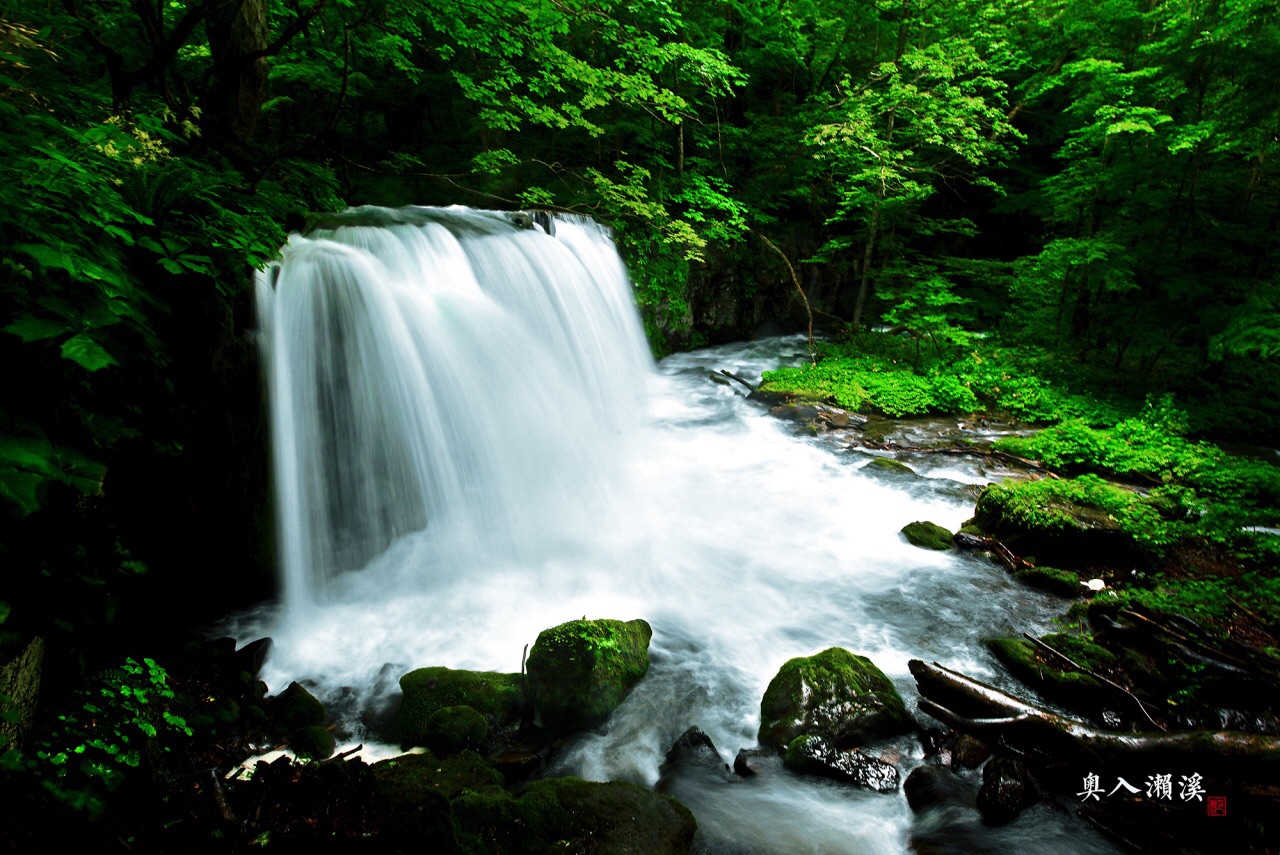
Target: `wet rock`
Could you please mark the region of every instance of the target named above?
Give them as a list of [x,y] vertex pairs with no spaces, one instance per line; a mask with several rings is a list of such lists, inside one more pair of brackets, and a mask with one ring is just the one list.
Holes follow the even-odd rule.
[[629,783],[617,782],[600,783],[571,778],[551,778],[533,782],[517,799],[500,790],[466,792],[451,801],[460,840],[471,842],[470,850],[489,852],[536,852],[565,851],[620,855],[633,852],[657,855],[680,855],[690,852],[697,824],[691,812],[676,800]]
[[647,672],[649,666],[648,645],[652,635],[652,628],[643,620],[625,621],[605,620],[576,620],[542,631],[530,652],[527,667],[532,698],[544,725],[552,732],[566,734],[594,727],[602,723]]
[[915,726],[894,686],[870,660],[841,648],[830,648],[814,656],[795,658],[785,663],[770,683],[761,702],[761,721],[758,738],[761,743],[782,751],[799,735],[819,735],[838,748],[854,747],[881,738],[910,732]]
[[934,807],[955,805],[972,806],[974,802],[974,794],[970,785],[949,769],[937,766],[928,765],[918,767],[909,774],[903,784],[903,789],[912,812],[919,813]]
[[1036,803],[1040,798],[1038,790],[1021,761],[1004,757],[993,757],[983,769],[983,783],[976,800],[977,807],[988,824],[1003,824],[1013,820],[1022,810]]
[[805,774],[827,777],[881,792],[893,792],[897,790],[899,781],[898,771],[894,765],[862,752],[858,749],[839,750],[835,748],[822,737],[814,735],[803,735],[796,738],[788,747],[784,756],[784,764],[795,771]]
[[485,717],[467,704],[438,708],[427,719],[424,732],[424,743],[437,753],[448,755],[469,748],[473,749],[482,748],[489,733],[489,727]]
[[905,539],[911,544],[921,548],[940,551],[949,550],[953,544],[953,534],[947,529],[929,521],[915,521],[904,526],[901,532]]
[[269,637],[263,637],[246,644],[234,653],[235,662],[238,670],[248,673],[256,677],[260,672],[273,647],[273,640]]
[[298,756],[315,760],[321,760],[329,758],[334,752],[336,745],[336,739],[330,731],[321,726],[308,726],[292,731],[288,737],[288,745]]
[[719,754],[713,742],[707,734],[698,727],[694,726],[687,729],[676,741],[668,751],[665,757],[665,764],[684,764],[689,763],[704,764],[711,762],[718,766],[723,765]]
[[403,742],[407,744],[425,744],[428,734],[428,721],[435,712],[446,707],[469,706],[485,718],[492,731],[519,721],[522,705],[522,675],[513,673],[479,672],[432,667],[415,670],[399,678],[403,697],[397,720],[397,729]]
[[953,768],[965,770],[976,769],[991,756],[991,749],[987,744],[967,734],[962,733],[957,735],[951,750],[952,756],[951,764]]
[[1030,586],[1063,596],[1074,597],[1081,593],[1081,581],[1077,574],[1068,570],[1062,570],[1050,567],[1029,567],[1018,571],[1014,574],[1016,579]]
[[815,402],[798,401],[778,404],[770,409],[770,415],[818,430],[857,428],[866,423],[866,417],[838,408]]
[[284,731],[292,731],[307,727],[324,725],[326,717],[326,707],[305,688],[297,682],[293,682],[278,696],[269,702],[269,717],[273,726]]
[[762,751],[744,748],[739,750],[735,758],[733,765],[733,771],[741,777],[753,777],[759,773],[752,762],[762,755]]
[[511,781],[522,780],[529,777],[541,769],[542,765],[541,755],[531,749],[522,747],[513,747],[505,750],[490,759],[495,769],[501,773],[506,780]]
[[[1025,638],[984,639],[985,645],[1009,670],[1014,676],[1041,693],[1086,714],[1095,715],[1112,703],[1111,689],[1090,675],[1063,667],[1064,663],[1051,655],[1042,655],[1038,648]],[[1098,664],[1113,665],[1116,660],[1115,655],[1093,644],[1090,648],[1091,654],[1101,659]],[[1052,644],[1059,636],[1049,635],[1044,639]]]
[[869,473],[873,473],[899,477],[914,478],[919,477],[915,471],[905,464],[893,458],[885,457],[875,457],[863,468]]

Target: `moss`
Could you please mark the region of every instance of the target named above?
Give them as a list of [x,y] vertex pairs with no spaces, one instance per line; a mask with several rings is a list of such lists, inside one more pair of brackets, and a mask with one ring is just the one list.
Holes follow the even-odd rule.
[[910,731],[914,725],[895,687],[870,660],[841,648],[831,648],[813,656],[792,659],[785,663],[771,682],[761,701],[761,723],[758,736],[760,743],[782,750],[801,734],[820,735],[837,747],[847,747]]
[[291,731],[306,727],[323,725],[326,719],[326,707],[299,683],[293,682],[275,699],[271,706],[271,718],[274,724],[283,731]]
[[1082,590],[1079,577],[1075,572],[1049,567],[1029,567],[1015,572],[1015,578],[1027,585],[1064,596],[1078,596]]
[[917,473],[907,465],[895,459],[886,457],[874,457],[864,468],[869,472],[890,475],[916,477]]
[[[1021,638],[999,638],[985,640],[986,645],[1011,673],[1028,685],[1050,698],[1089,713],[1096,713],[1109,705],[1110,691],[1095,678],[1078,671],[1060,668],[1055,657],[1044,655],[1028,640]],[[1077,659],[1081,666],[1093,668]],[[1056,649],[1058,644],[1048,641]]]
[[298,756],[317,760],[322,760],[332,756],[336,746],[336,740],[332,733],[322,726],[308,726],[293,731],[289,736],[289,745]]
[[653,631],[645,621],[591,620],[574,620],[542,632],[530,652],[527,665],[532,696],[545,726],[554,732],[569,733],[596,726],[604,721],[649,669],[648,646]]
[[501,790],[504,778],[500,773],[486,764],[481,756],[472,751],[465,750],[450,758],[441,758],[429,753],[404,755],[379,762],[372,766],[380,790],[387,801],[394,805],[413,804],[423,799],[427,793],[441,795],[450,800],[465,792]]
[[470,707],[485,717],[490,728],[500,728],[519,720],[522,704],[522,675],[493,672],[478,672],[433,667],[414,670],[400,678],[400,684],[405,696],[397,720],[401,740],[407,744],[424,744],[428,731],[428,719],[441,708],[465,705]]
[[918,547],[932,550],[943,551],[950,549],[953,544],[953,535],[948,529],[928,521],[918,521],[907,524],[900,532],[909,543]]
[[439,708],[428,717],[424,735],[426,743],[433,751],[445,754],[452,754],[467,748],[478,748],[482,746],[490,730],[485,717],[470,706],[459,705]]

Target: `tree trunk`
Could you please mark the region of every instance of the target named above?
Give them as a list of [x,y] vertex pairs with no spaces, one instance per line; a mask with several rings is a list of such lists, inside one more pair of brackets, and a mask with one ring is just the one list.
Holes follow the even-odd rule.
[[203,127],[207,136],[230,143],[237,149],[244,149],[251,140],[263,104],[266,100],[269,63],[266,55],[269,39],[266,0],[238,0],[238,2],[217,6],[208,15],[206,27],[213,64],[213,80],[204,102]]

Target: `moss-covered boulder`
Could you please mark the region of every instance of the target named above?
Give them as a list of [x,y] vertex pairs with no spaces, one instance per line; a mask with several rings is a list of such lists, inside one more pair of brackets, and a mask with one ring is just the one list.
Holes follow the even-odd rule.
[[1063,596],[1073,597],[1080,595],[1082,588],[1080,579],[1076,572],[1049,567],[1037,567],[1026,567],[1016,572],[1014,577],[1026,585]]
[[451,803],[464,850],[491,852],[589,852],[598,855],[680,855],[691,850],[697,823],[689,810],[675,800],[626,782],[596,783],[573,778],[551,778],[532,783],[519,798],[511,798],[507,793],[490,791],[463,793]]
[[424,734],[425,744],[434,751],[445,754],[453,754],[468,748],[474,749],[483,747],[489,732],[489,727],[485,717],[473,708],[466,705],[439,708],[428,717]]
[[336,740],[333,734],[322,726],[307,726],[293,731],[288,735],[289,746],[298,756],[315,760],[321,760],[329,758],[333,754],[336,747]]
[[503,776],[485,762],[484,758],[473,751],[465,750],[451,757],[443,758],[430,753],[403,755],[376,763],[372,767],[384,798],[392,805],[410,805],[422,800],[426,794],[439,794],[450,800],[467,791],[502,791]]
[[907,465],[893,458],[887,457],[875,457],[863,468],[870,474],[876,474],[899,478],[914,478],[918,477],[917,473]]
[[1076,479],[1010,480],[986,487],[978,498],[972,523],[1020,555],[1037,555],[1059,566],[1071,568],[1099,564],[1126,564],[1140,561],[1142,556],[1133,538],[1122,529],[1121,518],[1135,525],[1151,510],[1136,493],[1093,476],[1082,476]]
[[270,703],[270,719],[273,726],[285,731],[291,731],[306,727],[324,725],[326,718],[326,707],[304,687],[295,681]]
[[893,684],[870,660],[834,646],[813,656],[792,659],[785,663],[768,686],[761,703],[761,722],[757,739],[762,743],[783,752],[799,735],[818,735],[837,748],[855,747],[876,739],[910,732],[915,726]]
[[484,717],[490,729],[499,729],[519,721],[522,705],[522,675],[513,673],[477,672],[436,667],[416,669],[400,678],[400,685],[404,695],[397,722],[400,739],[407,744],[427,744],[431,716],[445,707],[468,706]]
[[532,699],[545,727],[554,732],[565,734],[597,726],[605,720],[647,672],[649,667],[648,646],[653,631],[645,620],[573,620],[542,632],[530,652],[527,664]]
[[953,545],[953,535],[951,531],[937,524],[927,521],[916,521],[906,525],[901,529],[901,533],[908,542],[915,546],[926,549],[941,551],[950,550]]
[[[985,644],[1013,675],[1048,698],[1055,700],[1085,714],[1094,715],[1113,704],[1112,691],[1093,676],[1073,669],[1058,657],[1042,650],[1025,638],[996,638],[985,640]],[[1116,659],[1109,651],[1087,642],[1074,643],[1069,635],[1049,634],[1043,639],[1053,647],[1083,666],[1092,670],[1096,667],[1108,669],[1115,665]]]

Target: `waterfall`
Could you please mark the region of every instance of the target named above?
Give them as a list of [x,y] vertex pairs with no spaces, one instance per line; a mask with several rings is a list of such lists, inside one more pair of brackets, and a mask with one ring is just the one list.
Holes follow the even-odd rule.
[[550,230],[502,213],[455,208],[360,209],[330,217],[311,233],[291,236],[280,260],[258,276],[258,308],[270,400],[284,605],[293,614],[328,601],[335,581],[344,573],[358,571],[404,536],[430,530],[432,546],[415,572],[426,587],[451,573],[461,552],[531,562],[558,537],[599,526],[617,506],[613,468],[642,409],[641,393],[652,366],[623,265],[606,230],[586,219],[559,216]]

